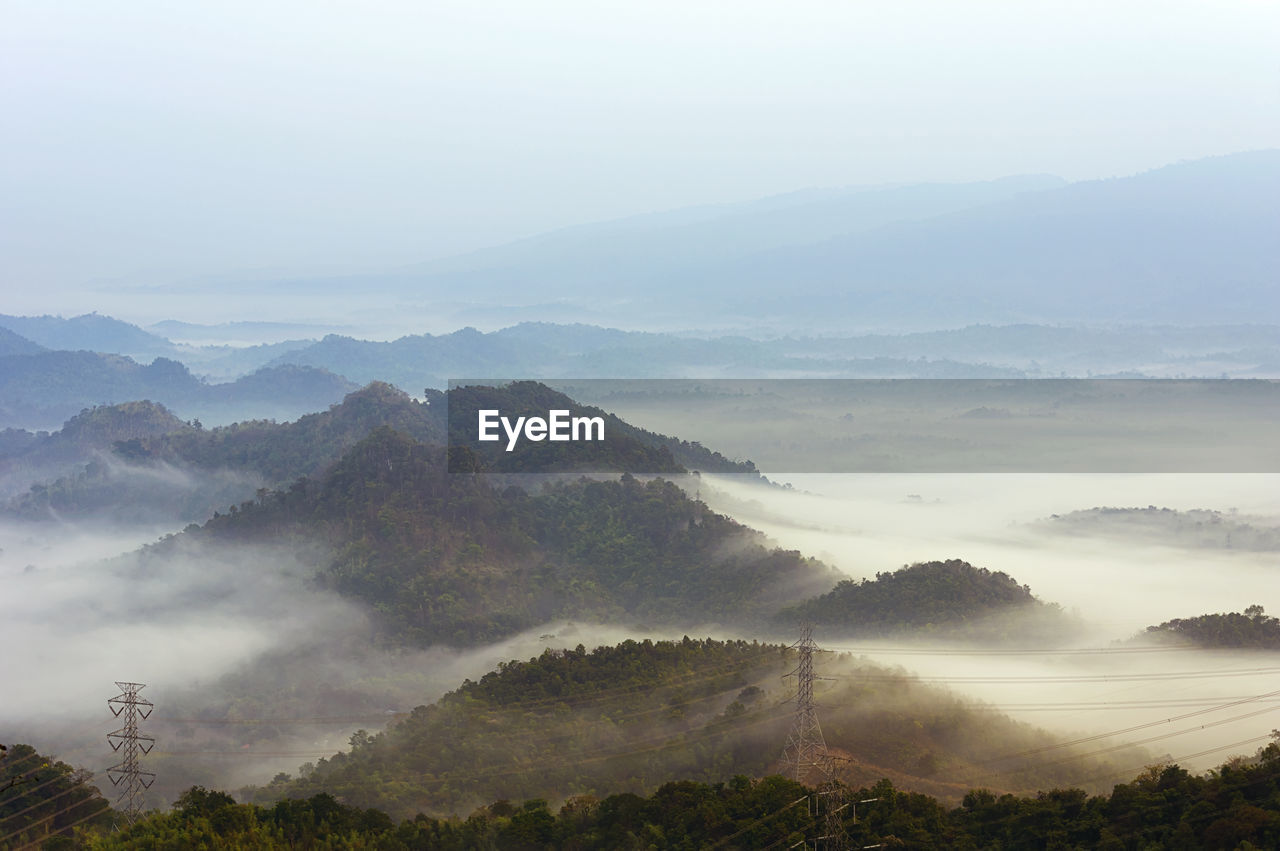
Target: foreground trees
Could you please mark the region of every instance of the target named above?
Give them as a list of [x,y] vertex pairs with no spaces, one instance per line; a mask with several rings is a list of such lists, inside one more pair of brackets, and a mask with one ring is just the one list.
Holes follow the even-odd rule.
[[[169,813],[154,815],[119,833],[80,832],[75,845],[95,849],[147,848],[168,849],[235,847],[333,849],[574,849],[671,849],[787,847],[820,834],[822,821],[811,812],[812,790],[779,776],[753,780],[739,775],[724,783],[673,782],[648,795],[574,796],[555,809],[544,800],[498,801],[475,810],[466,819],[417,817],[397,824],[380,811],[344,805],[326,793],[264,806],[235,803],[229,795],[196,787],[183,794]],[[1129,783],[1116,786],[1110,795],[1090,797],[1078,789],[1057,789],[1026,798],[974,789],[958,808],[949,810],[931,797],[895,789],[888,780],[849,793],[853,800],[878,799],[847,811],[845,826],[854,848],[877,843],[889,848],[1016,849],[1137,849],[1141,848],[1238,849],[1280,847],[1280,745],[1273,742],[1251,759],[1236,758],[1203,776],[1192,775],[1177,765],[1153,766]]]

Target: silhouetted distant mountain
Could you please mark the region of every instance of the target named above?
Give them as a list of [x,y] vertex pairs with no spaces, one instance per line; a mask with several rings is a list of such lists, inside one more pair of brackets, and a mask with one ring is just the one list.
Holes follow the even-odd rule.
[[414,393],[424,387],[443,388],[451,378],[535,378],[744,377],[771,375],[889,378],[896,377],[965,378],[1021,377],[1022,371],[1006,367],[909,357],[858,356],[838,340],[754,340],[743,337],[700,339],[667,334],[622,331],[592,326],[527,323],[487,334],[470,327],[446,335],[411,335],[389,342],[366,341],[332,335],[313,345],[286,352],[270,362],[274,365],[297,364],[327,369],[358,381],[385,380]]
[[183,364],[162,357],[145,366],[125,356],[84,351],[51,351],[0,358],[0,426],[52,429],[85,408],[143,399],[159,402],[185,417],[221,422],[264,417],[286,419],[329,406],[356,386],[338,375],[307,367],[278,367],[264,369],[229,384],[210,385],[193,376]]
[[404,273],[421,277],[428,286],[437,279],[467,287],[500,288],[516,287],[524,294],[535,281],[543,297],[587,296],[722,262],[729,258],[751,256],[763,250],[808,244],[851,233],[869,231],[898,221],[916,221],[1009,198],[1025,192],[1064,186],[1062,179],[1038,174],[976,183],[865,187],[802,191],[740,204],[709,205],[568,228],[513,243],[410,267]]
[[339,294],[353,290],[413,299],[415,303],[496,306],[561,304],[567,316],[589,309],[603,323],[676,327],[777,327],[843,332],[852,327],[935,328],[980,322],[1275,323],[1280,317],[1276,271],[1280,266],[1280,149],[1179,163],[1131,177],[1067,184],[1052,178],[1016,178],[984,184],[933,185],[803,193],[749,204],[697,208],[572,228],[387,274],[278,283],[279,290]]
[[75,351],[91,351],[126,355],[147,360],[161,356],[173,356],[176,347],[167,339],[147,332],[135,325],[107,316],[92,313],[69,318],[48,315],[38,316],[14,316],[0,314],[0,326],[24,337],[48,349]]
[[1280,151],[1262,151],[1175,165],[1127,178],[1077,183],[1054,190],[1031,193],[918,222],[902,222],[813,245],[762,252],[748,261],[681,276],[654,295],[677,299],[697,279],[705,288],[697,296],[735,294],[756,309],[766,307],[796,316],[873,316],[910,325],[983,321],[1132,322],[1212,323],[1280,319],[1280,238]]

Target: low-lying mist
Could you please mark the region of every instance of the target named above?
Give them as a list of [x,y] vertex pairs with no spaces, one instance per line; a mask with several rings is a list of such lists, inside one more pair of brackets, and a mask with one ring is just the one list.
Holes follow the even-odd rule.
[[[996,475],[776,475],[793,489],[760,486],[742,479],[702,476],[701,496],[713,506],[764,532],[780,544],[822,558],[856,580],[918,562],[956,558],[1011,576],[1045,601],[1060,604],[1077,616],[1083,627],[1074,640],[1052,646],[977,647],[938,640],[844,641],[814,633],[824,648],[857,652],[987,701],[1021,719],[1070,735],[1109,732],[1239,701],[1237,705],[1117,736],[1116,741],[1135,741],[1191,727],[1206,727],[1146,744],[1153,753],[1180,757],[1246,740],[1273,729],[1280,706],[1275,684],[1280,668],[1280,652],[1143,647],[1125,643],[1149,625],[1210,612],[1241,611],[1252,603],[1279,609],[1280,554],[1270,551],[1191,547],[1176,539],[1156,544],[1143,523],[1128,538],[1114,522],[1099,536],[1048,534],[1043,518],[1098,506],[1162,506],[1183,511],[1209,509],[1251,517],[1255,523],[1280,517],[1280,477],[1273,475]],[[1234,753],[1253,753],[1258,745],[1251,743],[1182,760],[1185,765],[1207,769]]]
[[[641,625],[547,624],[482,648],[405,650],[380,645],[368,611],[315,585],[313,578],[329,554],[294,549],[172,541],[137,552],[172,527],[106,528],[61,523],[0,523],[0,674],[8,684],[0,713],[0,742],[22,742],[99,773],[117,760],[104,736],[120,724],[106,707],[116,680],[148,683],[142,695],[157,705],[142,730],[158,739],[145,764],[159,775],[148,805],[165,806],[191,783],[230,789],[263,782],[344,748],[355,730],[380,730],[390,721],[511,659],[528,659],[548,647],[596,647],[629,638],[678,638],[682,634],[792,642],[786,627],[749,636],[712,624],[658,630]],[[958,558],[1008,575],[1078,616],[1084,631],[1058,646],[967,646],[943,640],[849,641],[816,634],[819,645],[887,663],[1070,739],[1117,733],[1097,748],[1128,741],[1202,769],[1256,748],[1251,740],[1274,728],[1280,653],[1142,647],[1123,643],[1150,624],[1215,611],[1239,611],[1256,602],[1275,610],[1277,553],[1155,544],[1146,532],[1129,539],[1111,523],[1100,536],[1045,534],[1043,518],[1097,506],[1165,506],[1180,510],[1209,509],[1262,519],[1280,516],[1280,488],[1274,475],[904,475],[787,476],[791,489],[708,475],[691,484],[711,506],[769,534],[779,545],[821,558],[854,579],[921,561]]]
[[[312,579],[328,554],[271,547],[194,543],[181,538],[138,550],[170,529],[154,528],[111,532],[83,525],[7,522],[0,524],[0,640],[5,648],[0,674],[9,685],[0,708],[0,742],[23,742],[72,764],[91,769],[106,793],[104,769],[118,761],[104,736],[121,725],[107,708],[117,680],[146,683],[140,696],[155,703],[155,712],[140,727],[158,740],[144,767],[158,774],[147,805],[166,806],[192,783],[227,789],[260,783],[345,748],[355,730],[373,730],[512,659],[527,659],[550,647],[613,645],[629,637],[679,638],[683,630],[557,622],[542,625],[491,645],[463,650],[447,647],[407,650],[379,645],[370,615],[362,606],[316,586]],[[690,626],[690,634],[725,635],[717,625]]]

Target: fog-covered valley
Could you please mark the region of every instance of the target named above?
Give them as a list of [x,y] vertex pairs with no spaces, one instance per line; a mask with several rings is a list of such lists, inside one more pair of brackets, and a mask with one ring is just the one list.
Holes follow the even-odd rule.
[[[1185,511],[1209,505],[1280,524],[1280,482],[1275,475],[909,475],[805,475],[783,476],[796,490],[771,490],[712,476],[702,494],[714,507],[723,495],[737,516],[787,546],[813,553],[858,580],[928,559],[960,558],[1011,575],[1043,600],[1059,603],[1080,619],[1080,631],[1067,642],[1008,648],[976,648],[930,640],[830,640],[822,644],[895,664],[985,700],[1014,715],[1064,732],[1101,733],[1181,713],[1178,704],[1203,708],[1266,693],[1269,698],[1181,724],[1168,724],[1118,739],[1128,741],[1261,708],[1276,712],[1275,680],[1280,652],[1254,650],[1231,652],[1126,643],[1149,626],[1202,613],[1242,611],[1254,603],[1273,608],[1280,552],[1203,548],[1153,542],[1139,525],[1126,540],[1119,520],[1099,535],[1045,536],[1040,521],[1075,506],[1165,506]],[[1265,715],[1151,744],[1153,753],[1177,756],[1233,743],[1274,719]],[[1214,752],[1181,763],[1211,766],[1224,752]]]
[[1125,4],[538,3],[168,4],[10,4],[0,38],[0,110],[10,121],[0,171],[0,849],[373,848],[388,851],[848,848],[1280,848],[1280,285],[1280,90],[1273,85],[1280,6],[1239,0],[1144,9]]
[[[979,703],[981,712],[1004,714],[1050,730],[1050,740],[1083,744],[1046,753],[1069,763],[1078,756],[1138,742],[1150,756],[1134,750],[1077,781],[1101,789],[1162,753],[1189,767],[1211,767],[1230,753],[1250,753],[1278,703],[1273,687],[1280,653],[1131,643],[1144,628],[1178,617],[1272,604],[1277,552],[1153,543],[1140,528],[1128,540],[1116,520],[1098,534],[1046,535],[1042,526],[1048,517],[1095,506],[1165,506],[1183,511],[1209,506],[1260,522],[1280,518],[1275,475],[1017,475],[784,475],[787,487],[707,474],[686,486],[712,507],[764,532],[780,546],[818,557],[853,579],[869,579],[915,562],[958,558],[1006,574],[1070,615],[1071,629],[1049,643],[979,643],[932,634],[853,638],[818,627],[819,673],[838,677],[817,687],[819,700],[839,687],[840,653],[871,660]],[[355,730],[375,731],[506,661],[534,657],[547,648],[611,645],[624,639],[711,636],[792,643],[796,635],[782,625],[754,629],[705,621],[655,627],[638,621],[545,623],[481,647],[401,648],[379,639],[369,609],[314,582],[327,556],[319,550],[189,542],[139,549],[166,531],[152,527],[107,531],[93,525],[7,521],[1,558],[4,646],[27,649],[6,655],[9,681],[22,684],[6,697],[5,735],[49,750],[62,759],[99,770],[112,761],[101,740],[111,722],[104,703],[113,679],[143,681],[158,709],[145,727],[159,742],[148,763],[161,777],[151,799],[159,805],[193,782],[228,788],[261,784],[346,748]],[[1018,787],[1017,767],[990,752],[986,785]],[[772,685],[772,700],[786,700],[786,686]]]

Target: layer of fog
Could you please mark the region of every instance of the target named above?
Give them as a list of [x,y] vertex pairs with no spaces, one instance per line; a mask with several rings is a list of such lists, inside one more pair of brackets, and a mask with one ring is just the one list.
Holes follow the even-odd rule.
[[[26,742],[73,765],[94,770],[99,787],[112,794],[103,771],[118,761],[104,737],[122,723],[110,713],[106,700],[119,693],[115,681],[146,683],[140,695],[156,704],[141,730],[158,740],[144,767],[159,774],[147,805],[165,806],[192,783],[227,789],[268,782],[277,772],[296,773],[300,765],[343,750],[356,729],[378,730],[397,717],[495,669],[503,661],[532,658],[547,648],[612,645],[628,638],[678,638],[687,630],[558,622],[542,625],[488,646],[468,650],[440,647],[411,651],[380,646],[365,608],[316,586],[313,579],[326,554],[265,547],[200,545],[183,541],[136,552],[169,528],[107,532],[84,525],[6,522],[0,526],[0,674],[8,685],[0,709],[0,743]],[[725,636],[726,631],[713,624],[688,629],[689,634]]]
[[[104,532],[81,525],[0,524],[0,674],[8,684],[0,712],[0,742],[23,741],[98,773],[115,762],[104,735],[120,725],[106,707],[118,680],[142,682],[157,711],[142,728],[159,739],[147,765],[161,775],[149,803],[164,806],[192,782],[229,789],[261,782],[342,749],[355,729],[377,730],[401,714],[495,668],[500,661],[530,658],[548,647],[599,646],[632,637],[677,638],[682,634],[787,640],[788,635],[742,635],[715,625],[666,630],[632,626],[545,625],[481,649],[400,651],[379,647],[365,610],[311,583],[322,555],[261,548],[157,550],[142,559],[128,554],[169,529]],[[701,496],[784,545],[822,558],[855,579],[917,561],[957,558],[1011,575],[1044,599],[1077,611],[1090,628],[1075,644],[1104,650],[1153,623],[1260,603],[1274,610],[1276,554],[1182,549],[1114,539],[1044,538],[1033,525],[1041,517],[1099,505],[1162,505],[1185,510],[1204,507],[1266,517],[1280,515],[1280,488],[1275,476],[865,476],[789,476],[795,490],[764,487],[722,477],[703,477]],[[944,682],[952,688],[1068,738],[1129,728],[1273,691],[1280,653],[1192,651],[1069,653],[962,653],[933,640],[922,654],[906,640],[883,643],[824,640],[818,642]],[[1215,726],[1147,744],[1153,753],[1180,757],[1257,737],[1277,725],[1273,714],[1216,722],[1279,706],[1271,698],[1119,735],[1114,741],[1131,742],[1209,723]],[[1196,768],[1209,768],[1233,753],[1253,753],[1248,743],[1182,761]]]
[[[830,649],[854,652],[948,684],[958,691],[990,702],[1020,718],[1070,736],[1113,731],[1275,691],[1280,652],[1177,650],[1142,652],[1118,645],[1151,625],[1204,613],[1238,611],[1258,602],[1276,613],[1280,557],[1276,553],[1182,548],[1151,543],[1141,529],[1131,542],[1116,538],[1114,528],[1100,538],[1045,536],[1036,520],[1093,506],[1163,506],[1183,510],[1205,508],[1263,517],[1280,518],[1280,475],[935,475],[782,475],[795,490],[757,486],[742,479],[703,476],[702,497],[746,524],[762,530],[782,546],[821,558],[857,580],[913,563],[958,558],[993,571],[1004,571],[1045,601],[1060,604],[1080,617],[1087,629],[1069,647],[985,649],[958,647],[935,639],[915,645],[905,639],[878,643],[815,639]],[[1134,741],[1208,723],[1210,728],[1149,743],[1152,753],[1180,757],[1265,735],[1276,726],[1280,703],[1272,697],[1119,736],[1117,741]],[[1182,761],[1199,769],[1216,765],[1233,753],[1251,754],[1262,742],[1253,742]],[[1264,713],[1224,724],[1216,722],[1260,710]],[[1102,649],[1102,653],[1054,653],[1066,649]]]
[[168,525],[204,522],[216,512],[249,500],[266,484],[260,474],[227,468],[207,469],[177,465],[163,460],[127,461],[115,454],[91,449],[84,464],[45,469],[45,473],[57,468],[60,475],[34,480],[29,470],[0,477],[0,500],[8,500],[4,507],[17,518],[60,521],[60,527],[52,534],[31,530],[38,541],[50,536],[62,546],[64,533],[69,532],[71,542],[105,533],[109,541],[121,536],[146,542],[157,536],[145,536]]

